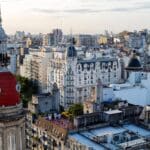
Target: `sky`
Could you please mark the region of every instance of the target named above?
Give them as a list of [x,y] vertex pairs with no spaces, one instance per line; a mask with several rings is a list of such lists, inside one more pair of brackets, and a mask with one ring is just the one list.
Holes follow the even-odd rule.
[[53,28],[61,28],[64,33],[69,33],[72,31],[74,34],[79,33],[90,33],[95,34],[104,33],[105,30],[111,31],[115,33],[119,32],[123,30],[128,30],[132,31],[135,30],[139,30],[147,28],[150,29],[150,0],[0,0],[2,12],[3,25],[5,29],[5,31],[9,34],[15,33],[15,31],[24,31],[34,33],[47,33],[51,32]]

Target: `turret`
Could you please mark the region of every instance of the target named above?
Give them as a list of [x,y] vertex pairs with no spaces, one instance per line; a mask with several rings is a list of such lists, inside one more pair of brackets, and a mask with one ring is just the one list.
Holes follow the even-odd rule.
[[0,66],[7,66],[9,61],[9,57],[7,55],[7,35],[6,35],[4,30],[2,26],[2,21],[1,12],[1,8],[0,11]]

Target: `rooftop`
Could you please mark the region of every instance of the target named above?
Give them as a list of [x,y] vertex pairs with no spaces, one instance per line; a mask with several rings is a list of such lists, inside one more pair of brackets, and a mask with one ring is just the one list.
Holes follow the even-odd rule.
[[67,129],[73,129],[74,127],[73,128],[73,123],[66,119],[60,118],[62,119],[57,119],[49,120],[49,122],[62,128]]
[[81,135],[77,133],[75,134],[70,135],[70,137],[74,139],[78,142],[84,145],[85,145],[90,148],[91,147],[95,150],[105,150],[105,148],[100,145],[96,143]]
[[150,131],[135,125],[131,124],[127,125],[124,125],[124,128],[137,133],[141,136],[148,137],[150,137]]
[[122,113],[122,111],[118,110],[111,110],[103,112],[106,114],[111,114],[109,115],[114,114]]
[[143,87],[137,86],[133,87],[127,88],[123,88],[119,90],[114,90],[115,97],[118,99],[127,100],[129,104],[130,103],[136,105],[145,106],[150,104],[149,94],[148,89]]
[[135,145],[141,144],[147,142],[143,139],[137,139],[130,141],[119,144],[119,146],[120,146],[125,149],[129,147],[131,147]]
[[69,136],[70,137],[83,145],[84,145],[89,148],[93,148],[95,150],[102,150],[107,148],[117,150],[115,149],[119,149],[119,147],[125,147],[128,145],[132,146],[134,147],[135,145],[147,143],[146,142],[145,138],[144,140],[145,135],[148,136],[150,136],[150,131],[144,129],[137,126],[133,124],[128,124],[130,125],[125,125],[122,127],[111,127],[111,126],[100,128],[83,131],[82,131],[78,133],[70,133]]

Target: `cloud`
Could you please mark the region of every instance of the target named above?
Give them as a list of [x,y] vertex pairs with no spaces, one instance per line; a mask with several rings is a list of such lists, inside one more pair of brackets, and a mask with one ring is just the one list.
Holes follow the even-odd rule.
[[35,8],[33,9],[32,10],[32,11],[44,13],[50,14],[61,13],[68,13],[72,14],[77,13],[96,13],[101,11],[99,10],[85,9],[80,8],[82,9],[78,8],[80,9],[66,9],[62,10],[52,9],[43,9]]
[[33,8],[32,11],[37,12],[46,13],[51,14],[60,12],[60,10],[52,9],[43,9],[37,8]]
[[6,2],[19,2],[24,0],[0,0],[0,2],[3,2],[1,3]]
[[106,8],[102,9],[104,8],[96,9],[88,8],[84,8],[68,9],[59,10],[55,9],[44,9],[36,8],[32,9],[32,11],[44,13],[49,14],[65,13],[74,14],[79,14],[84,13],[84,14],[88,13],[86,14],[91,13],[95,13],[110,12],[131,12],[145,10],[150,10],[150,3],[146,4],[140,4],[139,6],[139,4],[135,6],[125,7],[117,7],[105,9]]

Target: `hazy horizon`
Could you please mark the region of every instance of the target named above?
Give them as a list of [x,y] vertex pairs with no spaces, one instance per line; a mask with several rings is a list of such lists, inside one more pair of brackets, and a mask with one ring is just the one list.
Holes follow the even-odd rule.
[[54,28],[61,28],[66,34],[70,32],[71,29],[74,34],[81,33],[86,33],[95,34],[104,33],[105,30],[111,31],[116,33],[125,30],[133,31],[134,30],[139,30],[147,28],[150,29],[150,20],[149,22],[150,14],[150,1],[146,0],[140,1],[142,0],[1,0],[2,18],[3,22],[3,26],[7,34],[12,34],[19,30],[22,31],[34,33],[46,33],[50,32]]

